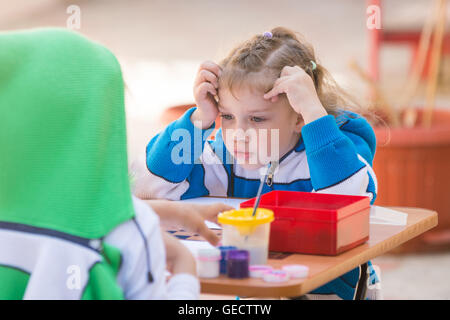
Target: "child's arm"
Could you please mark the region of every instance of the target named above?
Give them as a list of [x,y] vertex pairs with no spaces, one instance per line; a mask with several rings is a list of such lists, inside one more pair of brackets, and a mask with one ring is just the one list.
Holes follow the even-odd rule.
[[210,148],[205,148],[207,138],[213,129],[214,125],[209,129],[203,130],[195,127],[191,120],[191,115],[197,108],[192,108],[185,113],[181,118],[173,122],[164,130],[153,138],[149,143],[146,149],[146,156],[145,163],[134,163],[132,167],[132,173],[135,177],[134,186],[134,194],[140,198],[145,199],[163,199],[178,200],[209,195],[210,193],[205,184],[205,177],[206,173],[203,153],[212,152]]
[[270,91],[263,96],[266,100],[276,101],[281,93],[286,95],[292,108],[302,117],[305,124],[301,130],[305,145],[311,180],[315,192],[369,196],[372,204],[375,200],[377,185],[376,178],[371,166],[375,151],[375,134],[366,120],[362,118],[349,122],[349,132],[344,134],[338,127],[333,116],[327,114],[317,94],[313,80],[300,66],[286,66]]
[[167,299],[176,300],[186,300],[198,298],[199,292],[197,291],[195,295],[192,295],[192,290],[190,287],[192,281],[191,278],[197,276],[196,264],[195,259],[187,247],[186,247],[178,240],[171,235],[163,232],[163,239],[166,252],[167,270],[171,272],[172,275],[167,284],[166,297]]
[[180,241],[170,234],[162,230],[162,236],[166,253],[167,270],[170,271],[173,276],[184,273],[192,275],[197,276],[196,266],[195,259],[187,247],[183,245]]
[[204,205],[174,201],[160,200],[147,200],[146,203],[151,206],[161,219],[161,223],[168,226],[177,226],[183,228],[188,231],[200,234],[204,238],[213,245],[217,245],[220,240],[216,233],[209,229],[205,223],[206,220],[217,223],[217,215],[221,212],[234,209],[233,207],[220,203],[216,203],[208,205]]
[[135,194],[144,199],[164,198],[174,200],[210,195],[222,195],[225,182],[220,180],[216,170],[217,166],[211,166],[208,161],[216,158],[213,151],[206,142],[214,127],[214,122],[218,114],[217,102],[214,97],[217,95],[218,79],[221,71],[219,66],[211,61],[206,61],[200,65],[194,83],[194,97],[197,107],[189,110],[179,119],[173,122],[163,131],[151,140],[146,149],[146,166],[150,175],[140,176],[135,189]]
[[315,192],[355,195],[362,195],[370,197],[372,205],[376,197],[377,189],[377,182],[375,174],[371,166],[375,151],[375,136],[373,130],[364,118],[354,119],[346,125],[342,125],[342,130],[338,127],[334,118],[332,115],[327,115],[316,120],[306,125],[302,129],[302,135],[304,140],[311,180]]
[[[172,260],[177,260],[178,266],[173,277],[167,283],[166,278],[166,252],[158,217],[149,206],[139,199],[133,198],[134,207],[136,215],[135,220],[139,226],[140,232],[133,220],[125,222],[115,229],[105,238],[105,242],[119,249],[121,253],[121,263],[119,272],[117,276],[117,281],[123,290],[126,299],[197,299],[200,291],[199,281],[195,276],[195,263],[187,250],[177,259],[173,258],[180,249],[170,252]],[[153,279],[152,283],[148,279],[148,271],[152,273]],[[183,261],[184,265],[179,265],[179,261]]]

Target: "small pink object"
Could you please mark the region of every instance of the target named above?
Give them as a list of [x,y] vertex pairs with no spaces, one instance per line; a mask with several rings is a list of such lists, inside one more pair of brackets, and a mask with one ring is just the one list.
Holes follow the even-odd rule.
[[274,269],[270,266],[266,265],[251,265],[249,268],[249,273],[250,277],[255,278],[263,278],[264,274],[273,270]]
[[291,279],[292,278],[305,278],[307,277],[309,272],[309,268],[307,266],[298,264],[292,264],[290,265],[286,265],[282,266],[282,270],[288,273]]
[[274,270],[264,273],[263,277],[264,281],[269,282],[285,282],[289,280],[289,276],[287,272],[280,270]]

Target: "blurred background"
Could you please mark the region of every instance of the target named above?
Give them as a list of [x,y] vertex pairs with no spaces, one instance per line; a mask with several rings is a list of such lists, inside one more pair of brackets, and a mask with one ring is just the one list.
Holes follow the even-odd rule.
[[376,205],[423,207],[439,212],[439,226],[417,239],[412,240],[390,253],[372,260],[381,268],[384,299],[450,299],[450,196],[450,65],[450,4],[440,0],[385,0],[377,1],[355,0],[327,0],[317,1],[295,0],[268,1],[234,0],[223,1],[215,0],[88,0],[83,1],[67,0],[0,0],[0,32],[20,29],[53,26],[73,29],[103,44],[115,53],[121,63],[127,88],[126,101],[129,161],[144,153],[146,144],[176,113],[170,114],[171,107],[193,103],[192,84],[199,65],[204,60],[219,61],[239,42],[277,26],[284,26],[299,32],[313,45],[320,63],[328,69],[341,86],[362,101],[364,106],[380,115],[387,126],[376,126],[378,145],[374,165],[379,182],[379,193]]

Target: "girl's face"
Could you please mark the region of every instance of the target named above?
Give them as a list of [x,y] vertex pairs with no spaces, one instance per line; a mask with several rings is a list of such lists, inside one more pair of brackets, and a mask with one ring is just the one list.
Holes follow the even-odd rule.
[[276,102],[272,102],[263,98],[263,94],[249,89],[237,89],[233,91],[234,95],[227,88],[220,88],[218,95],[219,99],[218,107],[221,118],[224,143],[228,151],[242,167],[248,170],[255,170],[273,160],[278,160],[286,153],[295,146],[298,141],[303,123],[302,118],[291,107],[285,95],[280,96]]

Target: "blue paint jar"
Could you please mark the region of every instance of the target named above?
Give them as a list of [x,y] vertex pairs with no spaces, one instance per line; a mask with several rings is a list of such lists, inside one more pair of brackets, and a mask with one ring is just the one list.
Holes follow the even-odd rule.
[[220,273],[222,274],[226,274],[227,272],[227,252],[231,250],[235,250],[238,248],[234,246],[219,246],[218,248],[221,252],[220,269]]

